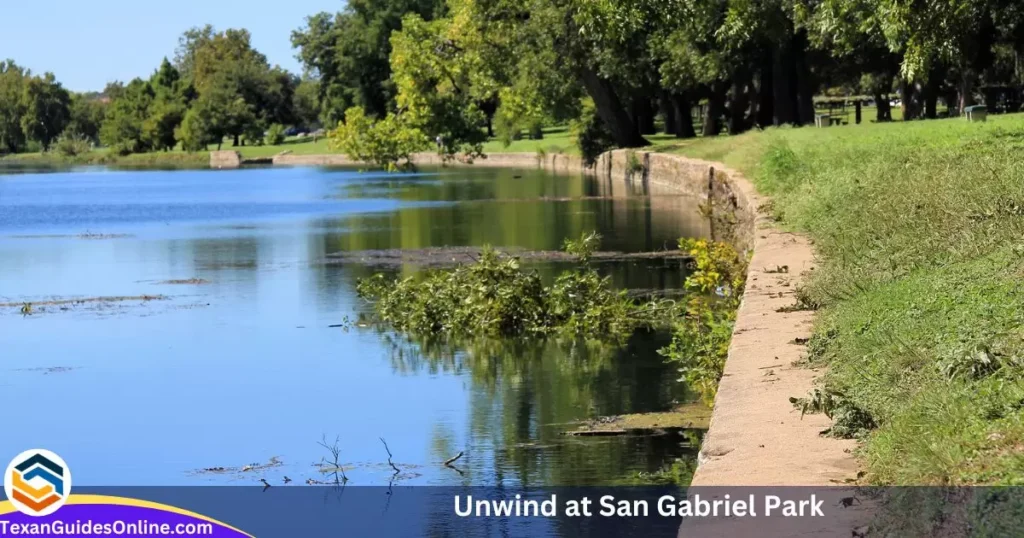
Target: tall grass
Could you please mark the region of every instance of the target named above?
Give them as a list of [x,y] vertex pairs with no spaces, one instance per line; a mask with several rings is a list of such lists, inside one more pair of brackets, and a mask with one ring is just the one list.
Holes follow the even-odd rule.
[[988,123],[968,123],[958,119],[829,128],[773,129],[736,137],[701,140],[678,149],[683,154],[722,161],[745,172],[773,202],[773,210],[785,226],[810,234],[822,262],[806,290],[813,302],[824,305],[816,325],[810,360],[829,366],[825,385],[844,394],[873,417],[879,428],[867,434],[862,454],[873,482],[889,484],[1024,484],[1024,158],[1024,115],[992,117]]

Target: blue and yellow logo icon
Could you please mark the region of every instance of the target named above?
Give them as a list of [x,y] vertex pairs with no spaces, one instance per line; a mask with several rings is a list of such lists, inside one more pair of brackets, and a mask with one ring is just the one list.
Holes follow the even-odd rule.
[[71,490],[71,474],[64,460],[51,451],[40,449],[34,449],[23,452],[14,458],[8,466],[4,476],[4,491],[8,499],[22,513],[33,516],[45,516],[54,512],[66,502]]

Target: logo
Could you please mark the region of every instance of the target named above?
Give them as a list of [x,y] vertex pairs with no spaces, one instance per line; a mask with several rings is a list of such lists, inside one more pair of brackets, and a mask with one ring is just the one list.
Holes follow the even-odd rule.
[[34,449],[23,452],[14,458],[8,466],[4,475],[4,491],[7,497],[20,512],[32,516],[45,516],[53,513],[64,504],[71,490],[71,474],[64,460],[51,451],[40,449]]

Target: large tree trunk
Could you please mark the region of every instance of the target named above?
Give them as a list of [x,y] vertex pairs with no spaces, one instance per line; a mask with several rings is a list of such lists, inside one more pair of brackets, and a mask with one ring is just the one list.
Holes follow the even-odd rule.
[[935,66],[929,71],[928,80],[924,88],[923,94],[924,108],[924,116],[929,119],[933,119],[937,118],[937,103],[942,83],[945,76],[945,69],[939,66]]
[[239,137],[239,135],[235,134],[233,138],[233,147],[238,147],[240,142]]
[[909,121],[915,118],[918,111],[914,105],[914,88],[913,83],[908,81],[900,77],[899,86],[900,108],[903,112],[903,121]]
[[650,144],[641,134],[620,101],[610,81],[602,78],[594,71],[588,68],[582,68],[580,74],[584,87],[595,103],[598,114],[606,124],[617,146],[622,147],[642,147]]
[[711,85],[706,110],[702,127],[702,136],[717,136],[721,131],[721,120],[724,110],[725,93],[729,83],[720,81],[716,81]]
[[479,106],[482,112],[485,114],[486,120],[487,133],[489,138],[494,138],[493,121],[498,105],[498,98],[493,98],[482,101]]
[[814,124],[815,113],[813,100],[815,88],[811,73],[807,51],[809,44],[806,30],[802,29],[793,36],[792,50],[793,66],[796,83],[794,88],[796,95],[796,122],[800,125]]
[[890,104],[888,98],[880,92],[876,91],[873,95],[876,105],[876,122],[883,122],[888,121],[887,117]]
[[773,55],[769,50],[765,52],[759,77],[758,100],[756,123],[763,128],[773,124],[774,118],[774,101],[773,60]]
[[638,95],[633,97],[632,107],[634,122],[637,126],[641,135],[652,134],[656,134],[655,121],[655,112],[650,99],[642,95]]
[[693,126],[692,109],[692,105],[688,97],[684,92],[673,96],[673,106],[677,127],[676,136],[679,138],[692,138],[697,136]]
[[731,134],[738,134],[747,130],[748,126],[746,120],[746,115],[748,107],[748,94],[746,90],[748,79],[745,73],[737,73],[733,81],[729,104],[729,111],[728,132]]
[[958,112],[962,115],[965,108],[974,104],[973,89],[973,73],[968,69],[962,69],[961,72],[960,82],[958,88]]
[[788,52],[788,45],[778,43],[774,45],[772,67],[774,125],[792,124],[795,120],[793,94],[791,83],[792,79],[791,64]]
[[663,90],[661,93],[659,101],[662,115],[664,117],[666,134],[677,135],[678,133],[678,125],[676,119],[677,119],[674,108],[674,105],[668,92]]

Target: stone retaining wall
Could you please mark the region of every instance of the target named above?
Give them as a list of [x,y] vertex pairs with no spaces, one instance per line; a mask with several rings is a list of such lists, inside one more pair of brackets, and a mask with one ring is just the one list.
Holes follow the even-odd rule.
[[241,166],[242,159],[240,153],[236,151],[225,150],[223,151],[216,151],[210,152],[210,167],[214,169],[228,169],[237,168]]

